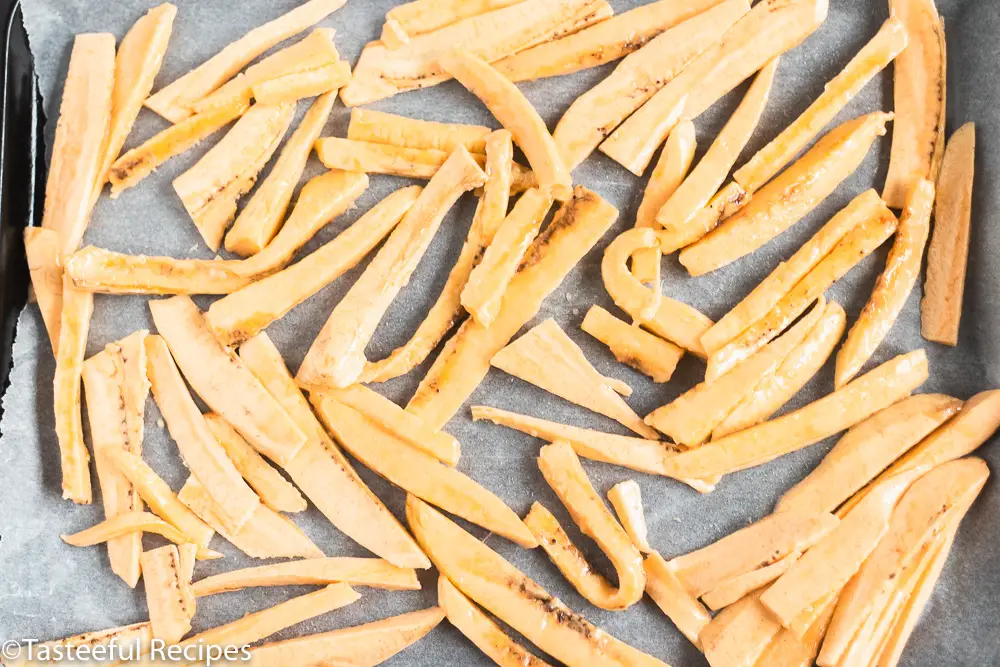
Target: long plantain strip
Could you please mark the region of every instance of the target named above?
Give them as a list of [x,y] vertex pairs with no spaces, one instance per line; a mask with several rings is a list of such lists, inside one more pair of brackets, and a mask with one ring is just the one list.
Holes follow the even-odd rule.
[[67,544],[77,547],[86,547],[126,537],[135,536],[141,542],[142,533],[154,533],[179,546],[189,544],[196,547],[196,556],[198,560],[213,560],[221,558],[221,554],[190,542],[190,538],[173,525],[148,512],[139,511],[115,516],[80,532],[70,535],[62,535],[61,539]]
[[63,270],[60,265],[60,243],[58,233],[53,230],[29,226],[24,229],[24,243],[31,284],[50,341],[53,354],[58,352],[59,331],[61,323],[63,293]]
[[252,89],[252,95],[257,103],[270,105],[296,102],[301,99],[318,96],[339,90],[349,82],[352,74],[349,63],[339,60],[331,64],[304,72],[292,73],[255,84]]
[[390,590],[420,590],[420,584],[413,569],[397,567],[381,559],[341,557],[337,558],[307,559],[225,572],[195,582],[192,587],[194,594],[200,597],[258,587],[269,587],[299,585],[325,585],[342,582],[354,585],[375,587]]
[[397,48],[409,42],[410,38],[436,31],[465,19],[507,7],[524,0],[413,0],[394,7],[386,12],[386,19],[382,32],[381,41],[391,48]]
[[665,254],[670,254],[699,240],[741,209],[751,200],[752,195],[735,182],[729,182],[713,195],[705,206],[695,212],[685,225],[659,231],[658,236],[661,252]]
[[619,522],[633,543],[640,552],[647,554],[654,552],[648,542],[648,531],[644,514],[640,486],[633,480],[629,479],[615,485],[607,492],[608,498],[614,509]]
[[201,65],[175,80],[146,99],[145,106],[175,124],[180,122],[192,115],[192,106],[218,88],[253,60],[279,43],[300,33],[319,22],[344,5],[346,0],[307,0],[293,10],[252,30]]
[[168,644],[177,644],[191,629],[190,616],[181,592],[180,558],[176,545],[170,545],[142,553],[141,562],[149,616],[154,639],[161,640]]
[[668,382],[683,354],[683,349],[669,342],[618,319],[599,306],[594,305],[588,311],[581,325],[581,329],[607,345],[617,360],[647,375],[656,383]]
[[407,148],[440,150],[450,153],[461,144],[471,153],[486,153],[487,137],[493,132],[486,126],[437,122],[412,118],[365,108],[353,108],[351,112],[346,138],[355,141],[390,145]]
[[660,609],[692,643],[698,644],[700,634],[709,624],[712,618],[708,610],[680,584],[670,566],[658,553],[653,552],[643,561],[646,574],[646,591]]
[[702,596],[703,603],[710,609],[716,611],[732,605],[766,586],[771,583],[787,571],[802,554],[798,552],[793,552],[776,561],[752,571],[734,577],[722,582],[710,591]]

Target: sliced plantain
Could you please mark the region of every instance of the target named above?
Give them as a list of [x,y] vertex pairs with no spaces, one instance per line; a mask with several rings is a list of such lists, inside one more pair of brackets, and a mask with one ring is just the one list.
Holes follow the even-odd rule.
[[349,63],[345,61],[337,61],[331,64],[309,71],[293,73],[258,83],[252,87],[252,95],[257,103],[273,105],[296,102],[300,99],[319,96],[329,93],[335,94],[349,82],[352,74]]
[[32,290],[39,307],[54,355],[58,352],[58,346],[63,296],[63,270],[60,265],[60,245],[58,233],[51,229],[29,226],[24,229],[24,243]]
[[439,150],[450,154],[461,144],[471,153],[486,153],[487,138],[492,132],[487,126],[427,121],[365,108],[353,108],[351,112],[346,138],[353,141],[390,145],[406,148]]
[[745,206],[753,196],[732,180],[716,192],[704,207],[696,211],[684,226],[660,230],[658,234],[661,251],[665,254],[672,253],[698,241]]
[[201,597],[251,588],[299,585],[327,585],[340,582],[361,586],[367,586],[392,590],[420,590],[420,584],[413,569],[397,567],[381,559],[340,557],[306,559],[227,572],[202,579],[193,584],[192,589],[196,597]]
[[126,536],[135,536],[141,538],[142,533],[154,533],[179,546],[192,545],[196,548],[195,555],[198,560],[213,560],[223,557],[218,553],[189,541],[189,537],[171,524],[147,512],[140,511],[125,514],[121,514],[72,535],[64,535],[60,538],[66,543],[76,547],[86,547],[114,540]]
[[653,551],[648,542],[648,531],[645,518],[639,485],[633,480],[629,479],[614,485],[608,492],[608,498],[612,505],[620,523],[638,550],[643,553],[649,553]]
[[644,567],[646,574],[646,591],[660,609],[675,625],[688,640],[697,645],[702,631],[708,626],[712,619],[711,615],[705,607],[681,585],[670,565],[657,552],[651,552],[644,562]]
[[668,382],[683,354],[683,349],[635,326],[618,319],[599,306],[595,305],[590,308],[581,324],[581,329],[608,346],[617,360],[647,375],[656,383]]
[[178,643],[191,629],[191,617],[182,592],[180,557],[176,546],[170,545],[144,552],[141,557],[141,564],[149,616],[154,639],[161,640],[169,645]]
[[801,556],[801,552],[793,552],[769,564],[723,581],[710,591],[701,596],[704,604],[714,612],[734,604],[751,594],[769,584],[786,572]]

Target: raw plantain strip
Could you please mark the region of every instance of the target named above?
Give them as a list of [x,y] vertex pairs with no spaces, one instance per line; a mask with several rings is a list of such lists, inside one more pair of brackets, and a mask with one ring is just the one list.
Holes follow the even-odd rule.
[[488,327],[499,311],[507,285],[515,273],[527,249],[537,236],[543,221],[552,205],[553,201],[547,190],[533,188],[524,193],[497,229],[487,246],[479,264],[473,268],[461,293],[461,304],[480,325]]
[[264,504],[275,512],[297,513],[307,510],[307,503],[295,487],[286,480],[220,416],[214,413],[203,416],[209,430],[235,467]]
[[104,451],[119,470],[132,484],[143,500],[156,515],[175,527],[190,541],[206,549],[215,532],[177,499],[169,487],[140,457],[123,450],[109,448]]
[[411,495],[407,500],[407,518],[415,536],[443,576],[452,581],[461,592],[511,626],[539,648],[563,663],[603,667],[611,666],[662,667],[664,663],[633,648],[600,630],[552,596],[495,552],[428,505]]
[[581,325],[581,329],[607,345],[617,360],[649,376],[657,383],[668,382],[683,354],[683,349],[669,342],[642,330],[638,327],[629,325],[615,317],[599,306],[594,305],[588,311]]
[[946,78],[946,48],[944,27],[933,0],[889,0],[890,12],[901,21],[909,36],[908,46],[894,61],[894,105],[897,113],[883,198],[890,207],[901,208],[906,204],[910,191],[922,179],[936,182],[945,146]]
[[[713,8],[663,33],[641,49],[625,58],[606,79],[576,99],[560,120],[553,135],[568,168],[573,169],[585,160],[612,131],[663,87],[676,78],[691,61],[719,40],[723,33],[750,10],[747,0],[725,0]],[[684,114],[686,95],[679,95],[672,105],[664,111],[664,137]]]
[[193,593],[200,597],[258,587],[269,587],[299,585],[325,585],[341,582],[361,586],[368,586],[390,590],[420,590],[420,584],[413,569],[397,567],[381,559],[340,557],[309,559],[231,571],[205,578],[193,584]]
[[675,233],[691,229],[693,236],[710,230],[692,228],[692,222],[697,212],[705,207],[720,188],[753,134],[767,105],[779,61],[776,57],[760,70],[740,103],[698,164],[656,214],[656,221],[669,232]]
[[150,10],[136,22],[122,40],[115,58],[115,78],[111,104],[111,117],[103,155],[94,194],[95,199],[99,196],[108,177],[109,169],[120,153],[145,100],[149,95],[162,64],[171,35],[177,8],[172,4],[166,2]]
[[400,523],[365,484],[319,423],[288,371],[280,354],[266,334],[260,334],[240,346],[240,358],[267,390],[304,431],[307,437],[306,442],[294,458],[283,466],[295,483],[338,530],[374,553],[397,566],[424,569],[430,567],[430,563]]
[[447,343],[408,404],[407,409],[422,418],[431,429],[439,429],[451,418],[488,372],[492,356],[505,346],[521,327],[537,314],[542,302],[562,281],[566,275],[612,225],[617,217],[617,210],[594,192],[578,186],[573,196],[556,214],[554,218],[529,249],[518,270],[508,286],[500,312],[490,327],[485,328],[468,319]]
[[774,58],[798,45],[825,20],[828,8],[826,0],[808,0],[790,3],[783,0],[767,0],[759,3],[723,34],[721,38],[701,53],[675,78],[658,92],[602,143],[601,151],[637,175],[644,172],[656,148],[663,142],[670,128],[665,121],[668,113],[682,97],[687,96],[683,116],[694,119],[716,101]]
[[769,418],[792,398],[822,367],[843,335],[846,325],[846,315],[842,307],[834,302],[829,302],[817,323],[802,342],[791,351],[774,372],[763,378],[721,424],[712,431],[712,438],[717,439],[755,425]]
[[835,386],[842,386],[855,376],[870,358],[888,333],[902,309],[919,276],[925,248],[929,234],[935,187],[928,181],[920,181],[911,193],[898,225],[893,246],[890,250],[884,270],[880,275],[866,304],[848,334],[846,339],[837,356],[835,379]]
[[584,356],[582,351],[551,318],[535,327],[492,357],[491,365],[573,403],[613,419],[642,436],[657,440],[657,433],[645,425],[619,394],[629,395],[631,390],[628,386],[599,374]]
[[281,151],[277,160],[267,177],[238,216],[225,238],[225,249],[245,257],[258,253],[270,243],[279,230],[290,202],[293,191],[301,176],[314,143],[325,125],[336,99],[336,93],[331,91],[317,98]]
[[256,449],[281,465],[291,460],[306,440],[302,431],[231,350],[216,341],[196,304],[184,295],[164,300],[150,301],[149,307],[158,331],[166,342],[176,362],[193,389],[209,407],[229,422]]
[[181,122],[192,114],[191,106],[217,89],[251,61],[277,44],[306,30],[344,5],[345,0],[308,0],[291,11],[250,31],[201,65],[175,80],[146,99],[145,106],[175,124]]
[[281,558],[324,558],[323,552],[288,518],[260,503],[251,518],[236,532],[227,531],[221,521],[219,508],[196,477],[190,475],[177,497],[181,502],[234,546],[252,558],[260,559]]
[[341,98],[348,107],[361,106],[405,91],[436,85],[451,78],[437,62],[448,49],[463,48],[472,50],[474,55],[488,62],[493,62],[527,47],[540,38],[548,39],[565,22],[581,12],[592,13],[593,0],[525,0],[511,6],[462,20],[430,33],[422,35],[395,49],[377,42],[368,44],[362,52],[351,82],[341,93]]
[[925,339],[953,346],[957,345],[965,285],[970,237],[972,194],[975,166],[975,124],[967,123],[954,133],[948,142],[938,179],[934,229],[928,251],[924,294],[921,304],[921,332]]
[[528,548],[537,546],[535,539],[518,517],[499,498],[464,474],[439,462],[431,456],[411,447],[393,435],[379,430],[376,425],[362,414],[324,394],[312,394],[311,400],[325,426],[348,451],[368,467],[394,484],[472,522]]
[[703,444],[711,434],[739,405],[750,393],[756,385],[774,373],[795,347],[802,343],[819,321],[825,310],[825,300],[821,298],[816,307],[783,335],[731,370],[713,381],[700,383],[677,398],[647,415],[644,421],[669,437],[675,442],[687,448],[693,448]]
[[363,108],[353,108],[351,112],[346,138],[353,141],[390,145],[407,148],[440,150],[449,153],[460,145],[464,146],[470,153],[486,153],[487,137],[493,132],[488,127],[476,125],[445,123],[416,119],[394,114]]
[[195,115],[167,128],[146,141],[138,147],[131,149],[116,159],[108,170],[108,178],[111,184],[111,198],[115,198],[123,191],[136,185],[158,167],[170,159],[184,152],[245,113],[250,107],[248,100],[240,100],[231,105]]
[[485,169],[487,177],[466,241],[437,300],[408,342],[395,350],[386,358],[377,362],[368,362],[359,382],[383,382],[407,373],[424,360],[465,313],[461,300],[464,289],[475,267],[506,217],[510,195],[513,146],[510,131],[499,130],[487,136]]
[[570,540],[553,515],[540,503],[534,503],[525,521],[549,557],[581,595],[593,604],[603,609],[620,611],[626,609],[641,599],[645,585],[645,573],[642,566],[642,556],[630,537],[607,508],[593,487],[570,444],[564,441],[542,447],[538,459],[538,464],[544,478],[566,508],[584,535],[594,540],[611,562],[617,574],[618,587],[614,587],[601,575],[593,571],[582,554]]
[[55,429],[60,449],[63,498],[71,500],[75,503],[89,505],[92,501],[92,493],[89,462],[91,457],[84,441],[81,411],[81,379],[91,318],[93,311],[93,293],[75,288],[69,277],[64,275],[63,282],[63,301],[55,372],[53,382]]
[[693,18],[719,4],[719,0],[697,0],[693,2],[679,2],[675,0],[659,0],[622,13],[572,35],[538,45],[502,59],[494,65],[499,72],[512,81],[516,82],[568,74],[614,61],[642,48],[661,34],[678,25],[684,25]]
[[881,212],[865,220],[843,236],[830,252],[788,291],[784,293],[773,307],[738,336],[712,354],[709,360],[706,379],[715,378],[755,352],[768,341],[772,339],[793,322],[834,283],[846,274],[890,237],[897,227],[897,219],[884,205]]
[[572,180],[556,144],[538,113],[517,87],[492,68],[487,62],[460,48],[456,48],[440,59],[439,65],[477,97],[507,130],[512,133],[514,140],[524,153],[538,181],[539,188],[557,200],[563,201],[572,195]]
[[444,576],[438,578],[438,603],[443,610],[449,622],[471,641],[496,664],[502,667],[548,667],[548,663],[535,656],[505,633],[492,619],[461,592]]
[[698,241],[745,206],[753,197],[736,182],[730,182],[717,191],[704,207],[694,212],[688,223],[681,227],[673,227],[659,231],[658,237],[662,253],[669,254]]
[[290,665],[327,665],[331,667],[375,667],[420,640],[443,620],[444,614],[439,607],[425,609],[387,618],[363,625],[263,645],[250,650],[253,667],[286,667]]
[[468,18],[504,8],[523,0],[414,0],[395,6],[386,13],[386,20],[382,33],[381,41],[390,48],[397,48],[409,42],[411,38],[438,30]]
[[387,398],[368,388],[361,385],[353,385],[344,389],[334,390],[324,393],[362,414],[377,425],[381,429],[442,462],[452,466],[457,465],[461,451],[460,443],[453,437],[442,431],[434,431],[426,426],[420,418],[404,410]]
[[703,629],[708,626],[712,618],[707,609],[681,585],[668,563],[657,552],[651,552],[644,562],[646,577],[646,591],[660,609],[691,642],[698,645],[700,635]]
[[29,226],[24,229],[25,250],[33,293],[38,304],[54,355],[58,350],[59,331],[61,322],[63,279],[63,271],[60,265],[60,247],[58,233],[53,230]]
[[840,389],[796,411],[715,441],[695,450],[682,453],[665,462],[665,474],[675,478],[709,478],[760,465],[790,452],[806,447],[849,427],[905,397],[926,380],[928,373],[926,355],[922,349],[892,359]]
[[875,485],[892,477],[922,466],[935,467],[971,453],[993,436],[1000,425],[1000,391],[993,390],[979,393],[966,401],[959,412],[896,461],[876,479],[845,502],[837,512],[842,515],[849,511],[869,493]]
[[879,31],[824,88],[823,93],[774,139],[761,149],[744,165],[734,173],[734,180],[750,192],[754,192],[768,182],[790,162],[869,82],[907,47],[908,39],[906,28],[897,17],[892,16],[882,26]]
[[768,516],[703,548],[678,557],[669,562],[670,567],[686,590],[696,597],[701,597],[734,578],[759,570],[795,553],[801,553],[814,545],[831,532],[839,523],[836,517],[825,512],[789,511]]
[[868,190],[856,197],[821,228],[788,260],[780,264],[746,297],[704,334],[701,341],[710,354],[714,354],[764,316],[823,259],[828,256],[845,236],[863,222],[881,216],[887,219],[891,214],[874,190]]
[[[247,284],[211,305],[206,313],[206,320],[217,340],[228,345],[237,345],[253,337],[361,261],[399,222],[417,199],[421,191],[419,186],[410,186],[390,194],[339,235],[295,264],[255,282]],[[307,184],[299,198],[300,203],[306,192]],[[265,249],[256,258],[269,252]]]
[[295,104],[255,105],[243,115],[224,137],[193,166],[173,181],[173,187],[208,247],[214,252],[218,251],[226,228],[235,216],[238,199],[253,187],[259,173],[274,153],[294,117]]
[[894,461],[916,445],[942,424],[961,411],[962,404],[960,400],[941,394],[922,394],[908,397],[877,413],[850,429],[812,472],[783,495],[776,507],[777,513],[795,509],[802,511],[833,511],[889,466]]
[[246,483],[215,437],[188,391],[163,338],[153,335],[145,339],[148,372],[154,398],[167,425],[171,438],[175,441],[183,463],[200,481],[217,506],[219,519],[228,532],[236,532],[248,521],[259,505],[260,499]]
[[75,534],[60,536],[64,542],[74,547],[87,547],[114,540],[124,536],[135,535],[141,539],[142,533],[154,533],[180,546],[187,544],[197,547],[196,556],[198,560],[213,560],[223,557],[218,553],[189,541],[189,537],[171,524],[150,513],[141,511],[120,514]]
[[170,545],[144,552],[141,557],[141,562],[149,616],[154,639],[161,640],[168,644],[177,644],[191,629],[191,623],[181,590],[180,556],[175,545]]
[[314,97],[337,91],[349,83],[352,74],[349,63],[345,61],[337,61],[332,64],[305,72],[294,73],[261,82],[253,86],[252,95],[258,104],[279,104],[295,102],[303,98]]
[[630,315],[634,321],[658,336],[675,343],[701,358],[706,356],[699,339],[713,325],[712,321],[691,306],[666,297],[659,296],[658,290],[651,290],[643,285],[627,270],[626,261],[638,250],[644,248],[658,248],[658,243],[655,232],[648,228],[635,228],[622,233],[606,248],[602,262],[602,277],[605,287],[617,306]]
[[445,215],[463,193],[483,184],[486,177],[464,148],[459,147],[423,191],[362,275],[338,304],[310,348],[296,377],[298,383],[316,388],[346,387],[358,380],[367,361],[364,350],[388,307],[409,279],[437,231]]
[[892,118],[891,114],[876,112],[847,122],[827,134],[807,153],[780,175],[756,193],[748,204],[712,232],[680,253],[679,259],[693,277],[708,273],[751,253],[798,222],[836,189],[840,183],[855,171],[867,154],[875,139],[885,133],[885,124]]
[[[657,229],[656,214],[682,183],[687,175],[693,161],[697,144],[694,124],[690,120],[682,119],[672,129],[646,186],[636,217],[635,227],[648,227]],[[653,281],[659,260],[659,253],[654,249],[640,249],[633,255],[631,268],[634,276],[641,282],[649,284]],[[661,248],[663,244],[661,236]]]
[[115,37],[107,33],[84,33],[75,36],[60,106],[46,184],[42,227],[59,233],[60,257],[66,257],[77,249],[84,235],[96,198],[94,194],[98,183],[103,181],[102,169],[111,121],[113,91],[115,79]]
[[770,564],[724,581],[702,596],[703,603],[712,611],[718,611],[737,602],[774,581],[790,568],[802,554],[798,552],[793,552]]

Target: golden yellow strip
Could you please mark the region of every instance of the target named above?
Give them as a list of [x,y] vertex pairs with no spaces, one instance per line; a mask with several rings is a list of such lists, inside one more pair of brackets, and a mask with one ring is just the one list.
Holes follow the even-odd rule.
[[[386,14],[386,22],[382,34],[382,41],[393,49],[408,42],[411,38],[438,30],[468,18],[504,8],[523,0],[415,0],[394,6]],[[396,44],[392,42],[393,36],[403,35],[404,39]]]
[[179,546],[190,544],[196,547],[196,556],[198,560],[214,560],[222,558],[221,554],[188,541],[190,537],[182,533],[179,529],[154,515],[141,511],[121,514],[74,534],[60,536],[64,542],[74,547],[86,547],[133,535],[141,539],[142,533],[155,533]]
[[290,74],[256,84],[252,89],[252,96],[258,104],[272,105],[295,102],[303,98],[314,97],[339,90],[350,82],[351,74],[350,65],[344,61],[338,61],[330,65],[304,72]]
[[53,230],[36,227],[26,227],[24,231],[25,252],[34,295],[39,307],[50,341],[53,354],[58,353],[58,346],[63,296],[63,271],[60,265],[60,243],[58,233]]
[[594,305],[589,309],[581,325],[581,329],[607,345],[617,360],[649,376],[657,383],[668,382],[683,354],[683,349],[671,343],[645,331],[634,325],[630,325],[615,317],[599,306]]
[[199,597],[241,590],[248,588],[299,585],[325,585],[342,582],[354,585],[375,587],[390,590],[420,590],[420,585],[414,569],[396,567],[383,559],[340,557],[308,559],[230,571],[202,579],[193,584],[193,593]]
[[148,611],[154,639],[161,640],[168,644],[177,644],[191,629],[190,617],[184,603],[184,597],[177,594],[181,587],[180,560],[176,545],[169,545],[142,553],[141,561]]
[[660,609],[677,627],[686,638],[694,644],[699,645],[699,636],[712,620],[711,614],[703,605],[682,586],[666,561],[658,553],[653,552],[643,561],[646,574],[646,591]]
[[353,141],[392,145],[406,148],[429,149],[439,150],[450,153],[461,144],[471,153],[486,153],[486,138],[491,134],[491,130],[484,126],[427,121],[364,108],[353,108],[351,112],[347,133],[347,138]]

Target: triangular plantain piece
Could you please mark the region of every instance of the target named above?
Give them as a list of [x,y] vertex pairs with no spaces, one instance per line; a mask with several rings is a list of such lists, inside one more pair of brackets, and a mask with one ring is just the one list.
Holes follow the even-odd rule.
[[396,567],[383,559],[340,557],[307,559],[226,572],[197,581],[192,586],[194,594],[199,597],[241,590],[246,588],[300,585],[325,585],[341,582],[361,586],[368,586],[390,590],[420,590],[420,584],[413,569]]
[[614,419],[644,437],[657,440],[657,433],[645,425],[618,394],[630,395],[631,389],[619,381],[607,378],[598,373],[585,357],[580,349],[553,320],[549,319],[533,328],[492,357],[491,365],[567,400]]
[[443,620],[444,614],[439,607],[431,608],[387,618],[366,624],[264,645],[250,650],[254,667],[285,667],[289,665],[329,665],[333,667],[374,667],[420,640]]
[[25,252],[33,290],[54,354],[58,352],[58,346],[63,294],[63,271],[60,265],[60,249],[58,233],[53,230],[39,227],[26,227],[24,231]]
[[322,20],[345,4],[345,0],[307,0],[296,8],[250,31],[241,38],[231,43],[203,64],[188,72],[146,99],[145,106],[173,123],[179,123],[192,114],[191,106],[218,88],[253,60],[279,43],[300,33]]
[[908,397],[878,412],[850,429],[810,474],[784,494],[774,510],[781,513],[790,510],[827,512],[835,510],[895,461],[962,409],[962,401],[944,394],[921,394]]
[[363,415],[326,394],[313,393],[310,398],[320,418],[334,438],[367,467],[394,484],[444,509],[528,548],[537,546],[535,539],[514,512],[504,504],[502,500],[463,473],[441,463],[429,455],[411,446],[390,433],[380,430],[376,424]]
[[653,551],[648,542],[648,532],[642,503],[640,487],[634,480],[629,479],[614,485],[607,494],[619,521],[637,549],[644,553],[649,553]]
[[645,590],[660,609],[691,642],[698,645],[701,632],[708,626],[712,618],[707,609],[681,585],[671,567],[655,550],[643,561],[646,577]]
[[[118,648],[129,647],[124,651],[126,655],[135,650],[130,647],[138,647],[140,655],[146,652],[153,638],[151,625],[148,621],[136,624],[102,631],[86,633],[63,639],[33,644],[34,655],[40,655],[44,650],[52,651],[57,647],[65,649],[86,647],[96,652],[96,649],[109,650],[112,645],[117,645]],[[29,662],[27,658],[27,651],[22,651],[22,657],[15,660],[5,659],[7,667],[27,667],[39,664],[38,662]],[[133,657],[139,657],[133,652]]]
[[800,552],[795,551],[770,564],[723,581],[710,591],[702,595],[702,600],[708,608],[714,611],[718,611],[733,604],[769,584],[786,572],[801,556]]
[[639,600],[642,596],[645,585],[645,573],[642,567],[642,556],[628,535],[607,508],[593,487],[569,443],[560,442],[542,447],[538,460],[543,476],[584,534],[594,540],[609,559],[616,570],[618,581],[617,589],[601,575],[593,571],[583,555],[564,532],[556,518],[540,503],[534,503],[525,521],[543,549],[578,592],[596,606],[610,610],[624,610]]
[[215,439],[244,479],[257,494],[263,503],[276,512],[296,513],[307,510],[307,503],[295,487],[291,484],[242,438],[236,430],[217,414],[209,413],[203,417]]
[[357,107],[351,110],[350,120],[347,132],[347,138],[354,141],[392,145],[402,147],[440,150],[450,153],[459,145],[463,146],[471,153],[486,153],[486,139],[493,131],[486,126],[428,121],[375,110]]
[[829,534],[839,523],[836,517],[828,513],[789,511],[771,515],[731,534],[706,547],[673,559],[669,564],[678,578],[695,597],[700,597],[733,578],[752,572],[769,565],[795,552],[803,552]]
[[247,484],[215,437],[188,391],[163,339],[154,335],[146,338],[147,367],[154,397],[184,463],[203,485],[218,509],[218,518],[229,533],[237,532],[250,518],[260,503],[259,498]]
[[430,563],[405,529],[357,474],[349,460],[343,455],[316,418],[308,402],[299,390],[285,365],[280,353],[266,334],[260,334],[241,345],[240,358],[283,408],[300,426],[307,437],[306,442],[295,457],[283,466],[295,483],[336,528],[364,547],[399,567],[428,568]]
[[600,630],[552,596],[498,554],[425,503],[410,494],[407,500],[407,518],[416,538],[441,573],[456,585],[461,592],[522,634],[539,648],[563,663],[603,667],[663,667],[664,663],[622,642]]
[[190,618],[181,593],[181,571],[179,554],[175,545],[169,545],[142,553],[141,562],[149,615],[154,639],[162,640],[169,645],[178,643],[191,629]]
[[[615,317],[599,306],[594,305],[588,311],[581,325],[581,329],[607,345],[617,360],[649,376],[657,383],[668,382],[683,354],[683,349],[669,342]],[[637,256],[633,256],[634,263]]]
[[221,554],[190,542],[190,538],[171,524],[147,512],[140,511],[126,514],[120,514],[75,534],[61,536],[62,541],[72,546],[81,547],[91,546],[132,534],[141,537],[141,533],[155,533],[178,545],[193,544],[196,548],[195,556],[199,560],[211,560],[222,558]]
[[232,351],[217,342],[195,303],[184,295],[168,299],[149,302],[149,308],[158,331],[169,347],[174,359],[193,389],[210,407],[233,425],[255,449],[281,465],[291,460],[306,440],[302,431]]

